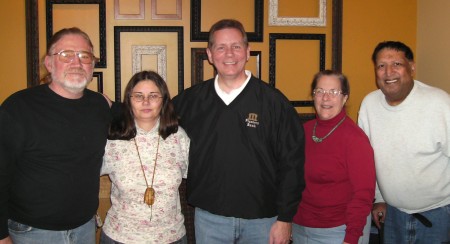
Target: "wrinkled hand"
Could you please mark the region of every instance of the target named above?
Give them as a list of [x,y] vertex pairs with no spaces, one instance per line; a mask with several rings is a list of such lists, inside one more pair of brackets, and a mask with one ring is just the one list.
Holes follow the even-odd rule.
[[381,228],[380,223],[384,223],[384,222],[386,215],[387,210],[386,212],[387,207],[386,203],[382,202],[378,203],[376,203],[373,205],[372,212],[372,217],[374,221],[374,222],[379,229]]
[[13,243],[9,236],[5,238],[0,240],[0,244],[12,244]]
[[290,241],[291,236],[292,232],[292,224],[287,222],[277,221],[272,225],[269,238],[269,244],[288,244]]

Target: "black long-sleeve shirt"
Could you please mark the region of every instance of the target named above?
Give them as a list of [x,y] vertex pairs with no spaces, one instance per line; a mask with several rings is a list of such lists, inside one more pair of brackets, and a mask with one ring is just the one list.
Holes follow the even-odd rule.
[[303,170],[304,162],[304,132],[297,113],[288,100],[280,92],[257,78],[252,77],[244,89],[229,105],[225,104],[217,94],[214,87],[214,79],[206,81],[188,89],[173,99],[175,108],[181,120],[181,124],[191,139],[187,187],[188,203],[218,215],[250,219],[278,216],[279,221],[290,222],[295,214],[301,197],[301,193],[305,187]]
[[0,240],[8,235],[7,222],[8,218],[37,228],[55,230],[73,229],[87,222],[95,213],[98,207],[99,175],[111,115],[109,107],[104,97],[97,93],[85,89],[83,97],[79,99],[66,99],[56,94],[46,85],[41,85],[36,87],[23,90],[12,95],[3,103],[0,112]]

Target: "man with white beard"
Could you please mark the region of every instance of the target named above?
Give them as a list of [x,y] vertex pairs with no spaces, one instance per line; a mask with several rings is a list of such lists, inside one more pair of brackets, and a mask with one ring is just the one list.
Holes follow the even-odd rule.
[[85,88],[92,79],[96,59],[93,53],[93,45],[86,33],[75,27],[60,30],[50,39],[44,63],[49,73],[47,77],[48,83],[17,92],[5,100],[0,109],[0,243],[95,243],[95,216],[98,206],[99,176],[111,117],[110,107],[106,99],[100,94]]

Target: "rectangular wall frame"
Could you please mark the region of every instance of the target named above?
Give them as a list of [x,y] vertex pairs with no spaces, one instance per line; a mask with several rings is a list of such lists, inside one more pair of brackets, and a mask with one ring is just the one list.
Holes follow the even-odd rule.
[[137,14],[121,14],[120,11],[120,0],[114,0],[114,7],[115,19],[127,20],[134,19],[144,19],[145,17],[145,0],[139,0],[139,13]]
[[[191,0],[191,41],[207,41],[209,35],[208,31],[201,31],[201,21],[202,17],[201,8],[201,0]],[[264,7],[264,0],[254,0],[254,10],[255,14],[254,19],[254,32],[247,32],[248,41],[253,42],[263,42],[263,27],[264,13],[263,15]],[[238,7],[236,6],[232,6],[231,9]]]
[[[172,14],[158,14],[157,3],[158,0],[151,0],[151,11],[152,19],[157,20],[181,20],[182,18],[182,0],[175,0],[175,1],[176,7],[175,5],[176,12]],[[164,0],[159,0],[162,1]]]
[[[176,33],[176,43],[177,53],[176,57],[168,55],[166,60],[170,61],[176,59],[178,73],[177,74],[178,93],[184,90],[184,71],[183,64],[184,58],[183,35],[183,27],[179,26],[114,26],[114,49],[115,71],[115,101],[121,101],[122,80],[121,79],[122,66],[121,62],[121,34],[126,33],[138,33],[136,32],[161,34],[168,33]],[[157,45],[161,46],[162,44]],[[151,50],[148,52],[152,52]],[[142,44],[141,47],[142,50]]]
[[[319,49],[317,54],[319,62],[319,67],[317,67],[317,72],[325,69],[325,38],[326,40],[325,34],[307,34],[285,33],[270,33],[269,36],[269,84],[276,87],[276,58],[277,40],[296,40],[300,41],[307,40],[319,41]],[[295,100],[290,102],[297,107],[307,107],[311,105],[308,101],[300,100]],[[309,57],[301,57],[304,59]]]
[[319,7],[319,12],[317,17],[288,17],[278,16],[278,8],[279,0],[269,0],[269,25],[272,26],[326,26],[326,14],[327,10],[326,5],[327,0],[317,0]]
[[[100,47],[93,47],[95,48],[99,48],[99,62],[96,63],[95,68],[107,68],[106,57],[106,30],[105,7],[105,0],[47,0],[46,5],[46,17],[47,43],[53,35],[53,5],[58,4],[97,4],[99,9],[99,14],[98,12],[99,20],[98,18],[99,24],[99,28],[98,32],[99,40]],[[78,26],[74,22],[74,26]]]

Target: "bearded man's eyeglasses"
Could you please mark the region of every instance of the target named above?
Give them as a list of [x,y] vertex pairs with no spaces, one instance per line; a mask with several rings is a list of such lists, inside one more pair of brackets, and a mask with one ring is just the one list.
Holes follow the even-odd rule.
[[66,50],[62,50],[60,51],[51,55],[58,55],[61,62],[67,63],[71,63],[77,56],[82,64],[90,64],[97,59],[95,57],[91,52],[83,51]]

